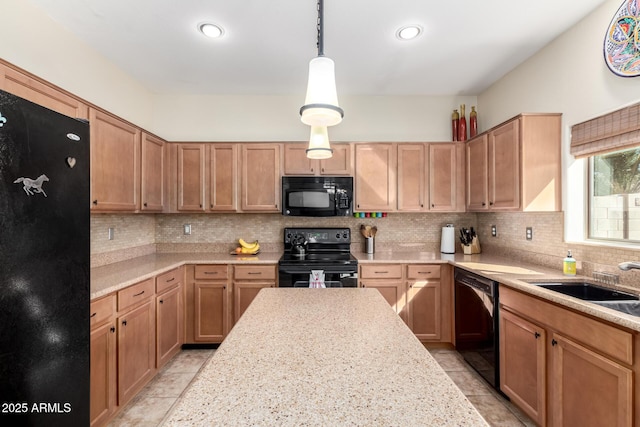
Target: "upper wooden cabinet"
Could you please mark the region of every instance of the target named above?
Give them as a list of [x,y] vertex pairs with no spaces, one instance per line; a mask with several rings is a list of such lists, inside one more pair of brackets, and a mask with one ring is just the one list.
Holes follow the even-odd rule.
[[241,157],[240,161],[241,177],[241,210],[255,212],[280,212],[281,192],[281,144],[275,143],[249,143],[241,145]]
[[91,178],[91,209],[97,211],[136,211],[139,207],[140,169],[140,158],[141,130],[113,116],[91,107],[90,112]]
[[306,154],[307,144],[303,143],[284,143],[284,166],[283,171],[284,175],[327,175],[350,176],[353,174],[352,156],[352,146],[349,144],[330,144],[333,151],[332,157],[328,159],[316,160],[307,158]]
[[177,144],[177,211],[205,211],[205,168],[206,162],[205,151],[206,147],[205,144]]
[[472,211],[559,211],[561,207],[561,153],[560,149],[561,137],[561,114],[522,114],[470,140],[467,144],[467,210]]
[[450,211],[464,211],[464,143],[397,143],[398,157],[397,167],[398,187],[398,195],[397,210],[401,212]]
[[217,144],[211,144],[208,150],[208,167],[207,171],[208,197],[208,206],[211,211],[237,211],[237,188],[238,172],[237,144]]
[[160,212],[164,209],[165,201],[166,184],[165,179],[166,178],[165,167],[166,156],[165,143],[158,138],[143,132],[141,143],[141,186],[140,190],[141,206],[141,211],[152,212]]
[[359,211],[380,211],[387,212],[396,210],[396,200],[397,180],[396,176],[397,166],[397,148],[395,143],[373,143],[369,144],[355,144],[355,182],[354,187],[355,196],[354,210]]
[[89,119],[88,106],[76,98],[51,85],[48,85],[26,73],[23,73],[11,68],[0,62],[0,89],[13,94],[62,114],[72,117],[85,119]]

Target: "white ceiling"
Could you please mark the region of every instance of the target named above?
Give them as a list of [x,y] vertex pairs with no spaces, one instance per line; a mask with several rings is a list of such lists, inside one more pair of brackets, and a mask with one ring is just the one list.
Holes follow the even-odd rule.
[[[305,94],[308,61],[316,56],[316,0],[28,0],[151,90],[160,93],[245,94]],[[490,0],[486,1],[470,0],[324,0],[324,54],[335,61],[338,94],[373,95],[477,95],[600,5],[606,0]],[[426,31],[414,41],[400,41],[394,36],[398,27],[414,23],[421,25]],[[225,37],[215,40],[206,38],[195,29],[202,21],[211,21],[224,27]]]

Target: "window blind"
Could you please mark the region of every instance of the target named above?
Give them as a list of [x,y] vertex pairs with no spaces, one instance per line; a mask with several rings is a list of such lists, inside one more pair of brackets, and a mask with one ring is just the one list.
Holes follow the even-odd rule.
[[571,154],[578,158],[602,154],[640,145],[640,103],[638,103],[572,126],[570,150]]

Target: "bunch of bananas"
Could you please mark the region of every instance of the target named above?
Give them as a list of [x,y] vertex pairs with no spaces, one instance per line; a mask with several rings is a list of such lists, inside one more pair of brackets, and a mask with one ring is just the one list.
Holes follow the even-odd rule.
[[237,247],[235,251],[238,254],[256,254],[259,252],[260,246],[257,240],[253,242],[249,243],[247,243],[244,239],[240,238],[238,241],[240,246]]

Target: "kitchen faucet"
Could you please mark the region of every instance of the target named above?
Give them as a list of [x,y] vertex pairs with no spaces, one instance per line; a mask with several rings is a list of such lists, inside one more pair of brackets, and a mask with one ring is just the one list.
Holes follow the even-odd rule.
[[640,262],[636,261],[628,261],[630,262],[625,262],[621,263],[618,265],[619,269],[626,271],[630,270],[631,269],[640,269]]

